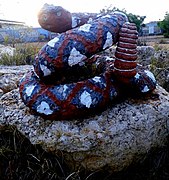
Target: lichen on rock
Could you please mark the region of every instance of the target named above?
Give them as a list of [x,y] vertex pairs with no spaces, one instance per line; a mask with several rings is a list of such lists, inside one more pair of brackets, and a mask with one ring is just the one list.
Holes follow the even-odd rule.
[[32,144],[40,144],[46,151],[55,153],[62,152],[65,159],[70,166],[75,169],[81,167],[91,170],[96,170],[105,167],[105,166],[109,168],[113,171],[119,171],[138,160],[152,148],[155,147],[162,146],[166,140],[169,131],[169,93],[159,86],[157,88],[150,97],[138,98],[130,98],[118,104],[110,106],[108,109],[98,114],[82,120],[76,119],[72,121],[62,120],[64,121],[52,121],[44,120],[38,116],[32,115],[27,107],[22,102],[19,95],[18,89],[15,89],[3,95],[0,102],[0,125],[2,129],[6,125],[10,125],[14,126],[31,141]]

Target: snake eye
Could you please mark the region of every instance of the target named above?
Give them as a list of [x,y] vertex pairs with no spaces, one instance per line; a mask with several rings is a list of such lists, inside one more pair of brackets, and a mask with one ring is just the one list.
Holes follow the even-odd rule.
[[61,16],[62,12],[60,11],[56,12],[57,17],[58,16]]
[[47,15],[45,13],[42,18],[45,23],[47,20]]

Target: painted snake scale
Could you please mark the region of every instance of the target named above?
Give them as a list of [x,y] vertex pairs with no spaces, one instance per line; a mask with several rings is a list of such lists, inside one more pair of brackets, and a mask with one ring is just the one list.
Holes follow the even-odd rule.
[[[46,119],[52,119],[56,120],[71,119],[78,117],[84,117],[97,109],[103,109],[111,102],[122,95],[120,88],[125,89],[133,89],[137,93],[141,93],[145,94],[154,90],[156,86],[156,80],[151,72],[138,65],[136,61],[137,57],[137,42],[138,34],[135,24],[129,23],[127,17],[123,13],[117,12],[107,15],[85,14],[72,14],[61,7],[45,4],[39,13],[38,20],[41,26],[45,29],[55,32],[59,32],[58,36],[51,40],[45,45],[41,49],[36,57],[35,57],[34,68],[24,76],[21,80],[19,89],[22,100],[32,111]],[[98,53],[117,43],[117,46],[115,54],[115,61],[103,58],[104,57]]]

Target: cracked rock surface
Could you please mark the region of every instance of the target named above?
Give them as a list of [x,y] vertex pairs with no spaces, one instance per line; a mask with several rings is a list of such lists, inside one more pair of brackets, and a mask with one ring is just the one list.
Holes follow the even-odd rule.
[[157,86],[157,88],[150,97],[138,98],[129,98],[124,101],[110,107],[103,112],[82,120],[77,119],[72,121],[62,120],[64,121],[53,121],[45,120],[31,113],[21,100],[19,94],[19,90],[16,88],[4,94],[0,100],[0,128],[5,128],[5,126],[14,126],[31,141],[32,144],[40,144],[46,151],[56,153],[61,152],[68,164],[74,169],[79,169],[81,166],[90,170],[96,170],[105,167],[105,166],[109,168],[113,171],[119,171],[126,167],[135,161],[137,161],[152,148],[160,146],[163,146],[169,133],[169,93],[165,91],[162,87]]

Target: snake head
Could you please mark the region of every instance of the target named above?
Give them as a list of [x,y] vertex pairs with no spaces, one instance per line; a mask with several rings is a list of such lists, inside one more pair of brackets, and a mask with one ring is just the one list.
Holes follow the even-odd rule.
[[56,6],[47,4],[44,4],[44,5],[40,10],[38,14],[38,21],[41,27],[52,32],[54,32],[58,33],[66,31],[70,29],[71,29],[71,23],[72,19],[70,12],[69,12],[60,6]]

